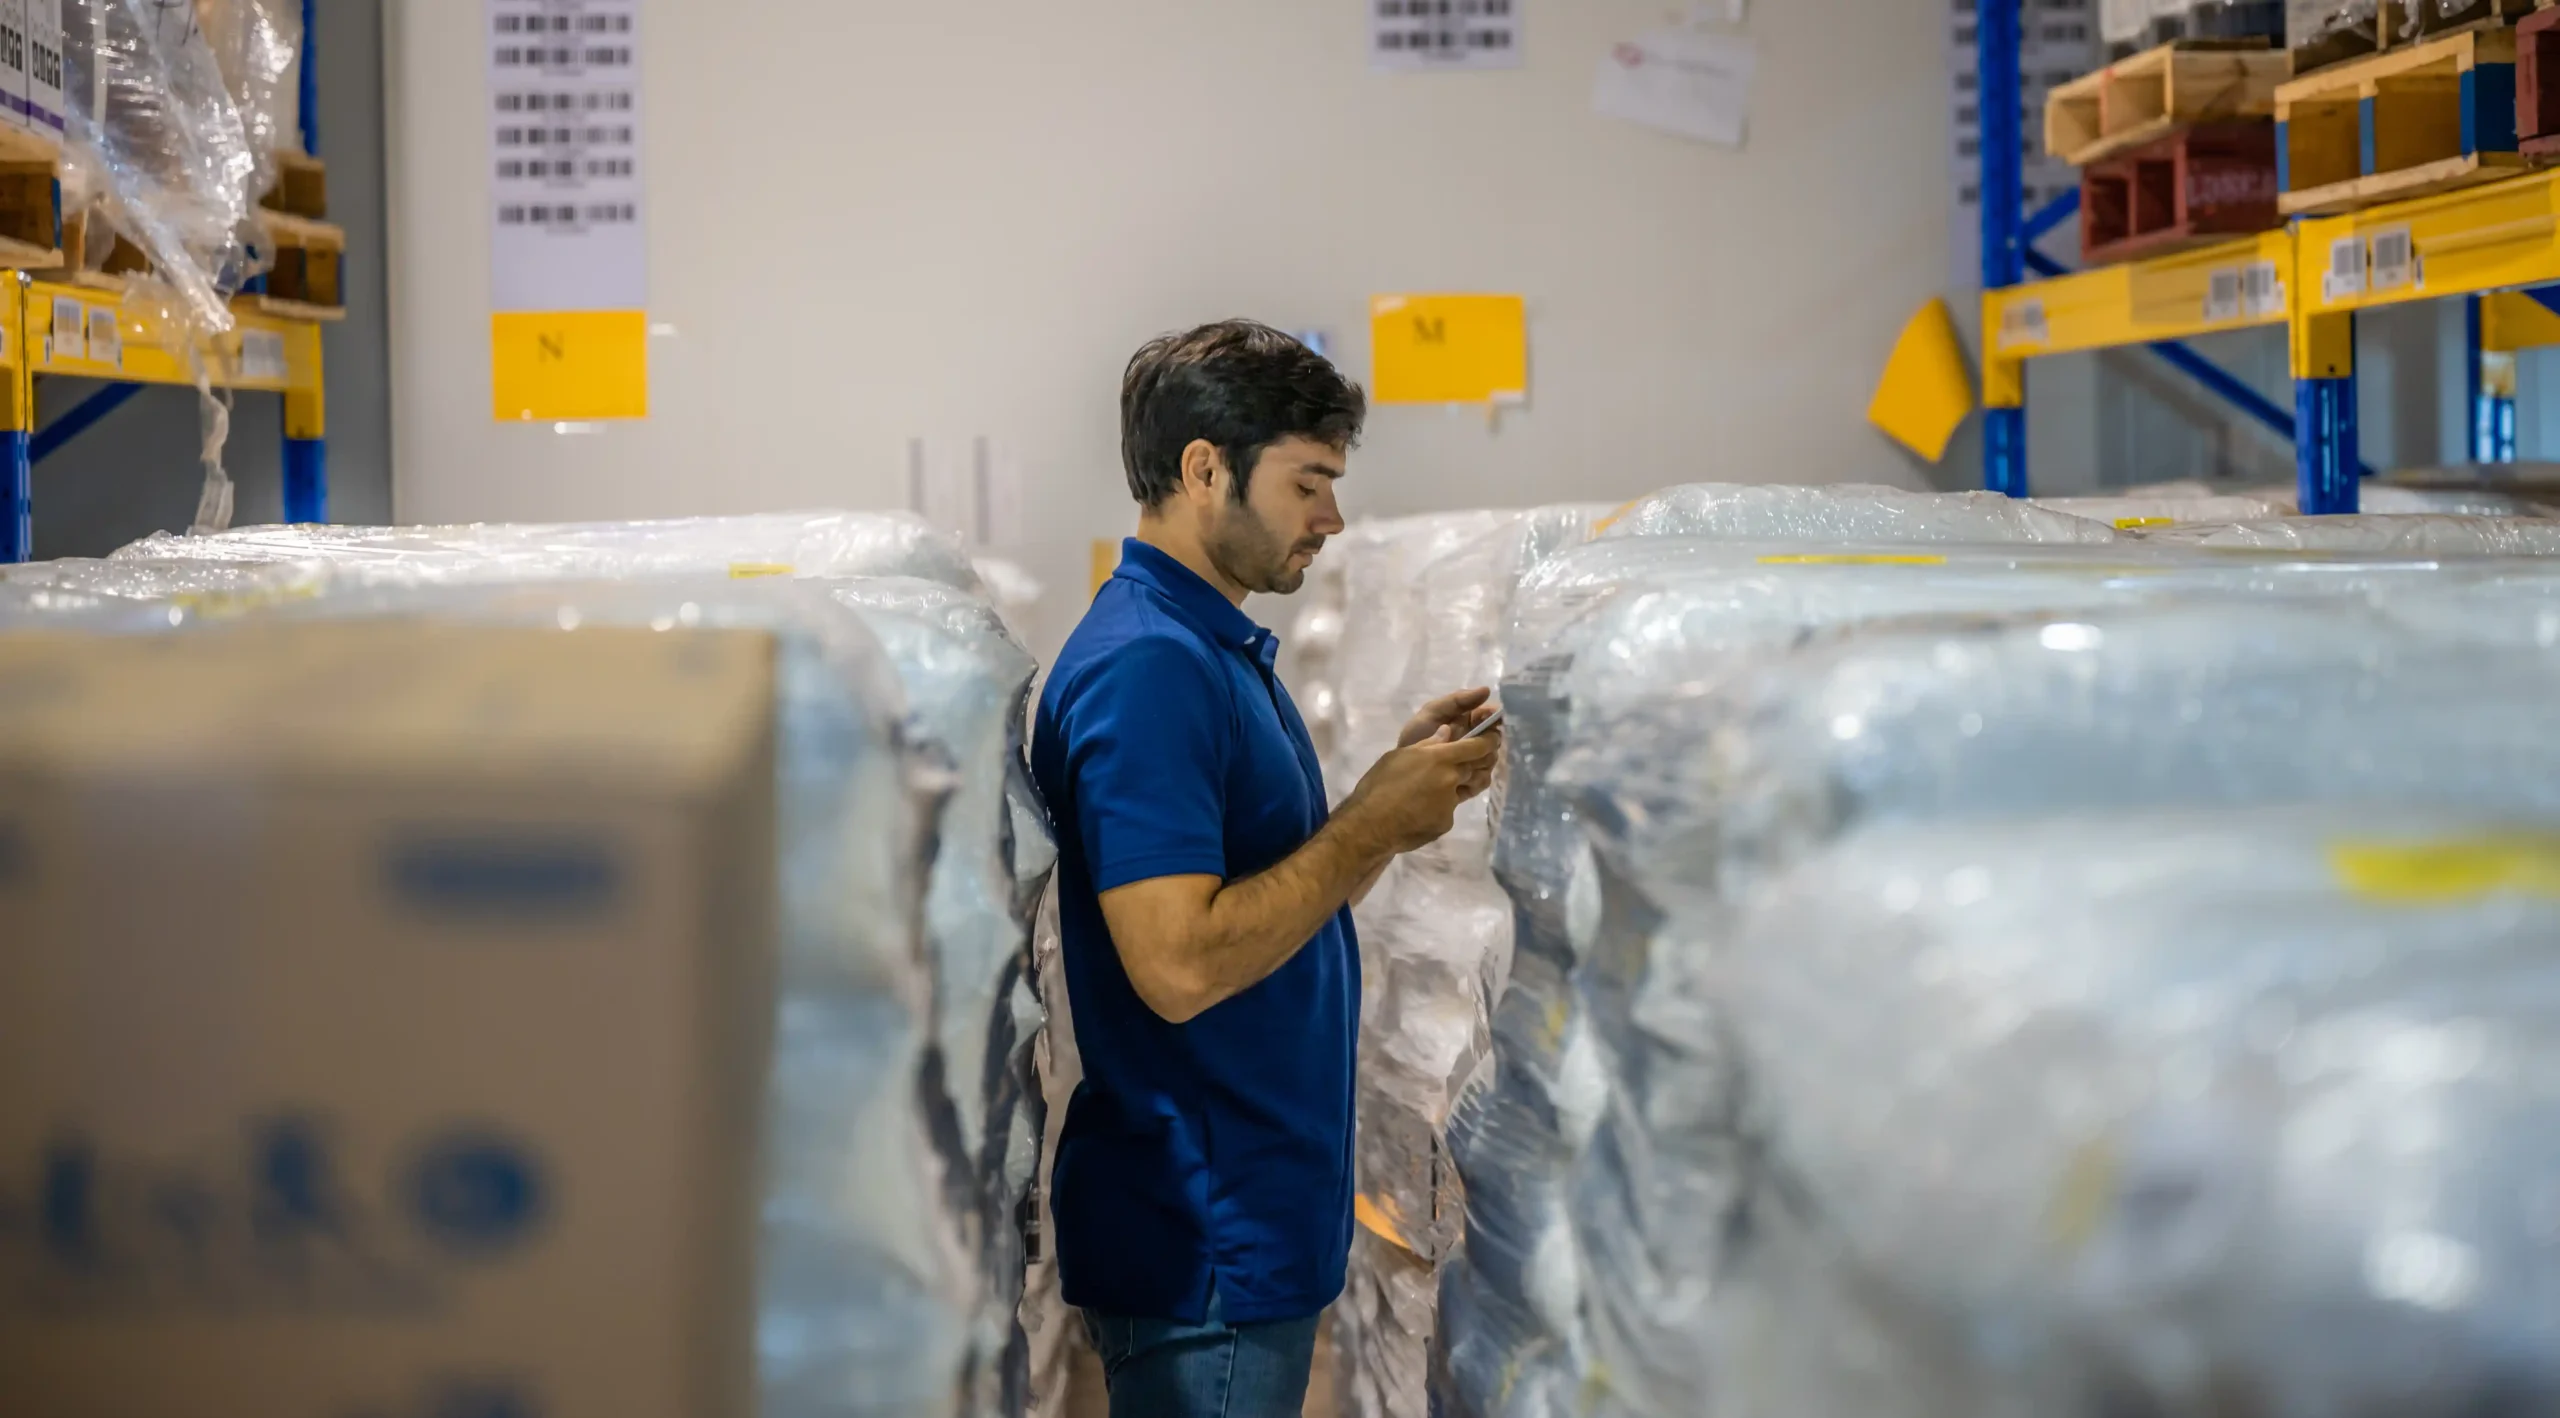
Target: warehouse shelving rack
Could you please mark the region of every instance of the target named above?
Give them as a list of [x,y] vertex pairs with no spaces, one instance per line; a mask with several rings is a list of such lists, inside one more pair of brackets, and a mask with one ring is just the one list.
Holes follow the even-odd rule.
[[[194,373],[175,335],[110,291],[53,282],[46,271],[0,270],[0,563],[24,562],[33,556],[32,469],[44,456],[81,434],[149,385],[195,385]],[[283,394],[283,516],[289,524],[327,521],[326,400],[320,323],[249,310],[244,303],[233,308],[234,328],[202,356],[214,387]],[[35,381],[51,374],[109,381],[105,387],[39,430],[35,425]],[[303,0],[299,100],[301,149],[318,156],[313,0]],[[55,340],[56,331],[76,319],[80,338]]]
[[[2303,513],[2354,513],[2363,475],[2356,418],[2355,315],[2366,309],[2454,298],[2467,300],[2473,455],[2483,463],[2514,458],[2512,352],[2560,341],[2560,171],[2539,172],[2443,195],[2393,202],[2335,217],[2298,219],[2281,230],[2176,255],[2072,274],[2034,249],[2036,241],[2078,214],[2076,191],[2031,214],[2023,210],[2022,169],[2025,135],[2019,55],[2023,0],[1978,0],[1976,19],[1980,83],[1985,486],[2018,498],[2027,495],[2026,367],[2038,357],[2146,346],[2294,443]],[[2295,405],[2290,415],[2179,342],[2209,332],[2286,327]]]

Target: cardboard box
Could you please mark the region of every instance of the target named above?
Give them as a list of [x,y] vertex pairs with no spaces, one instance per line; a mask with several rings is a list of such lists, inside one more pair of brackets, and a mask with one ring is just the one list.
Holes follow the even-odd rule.
[[755,1169],[773,994],[774,647],[741,632],[533,631],[366,620],[122,640],[0,635],[0,1414],[30,1418],[744,1418],[751,1410]]
[[40,0],[0,0],[0,119],[22,129],[31,127],[28,108],[30,53],[28,43],[29,7]]

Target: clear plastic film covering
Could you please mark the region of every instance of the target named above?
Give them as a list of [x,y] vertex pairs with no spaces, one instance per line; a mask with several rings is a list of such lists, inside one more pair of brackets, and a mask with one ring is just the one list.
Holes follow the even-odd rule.
[[1929,543],[1970,542],[2078,544],[2111,542],[2117,535],[2112,527],[1990,493],[1924,494],[1877,486],[1759,486],[1696,484],[1665,489],[1631,505],[1601,526],[1602,537],[1695,536],[1806,543],[1809,550],[1829,542]]
[[2423,556],[2560,556],[2560,521],[2508,517],[2425,514],[2382,514],[2378,515],[2282,518],[2224,526],[2182,525],[2147,530],[2143,536],[2152,541],[2212,549],[2265,550]]
[[[1467,1189],[1468,1227],[1463,1262],[1444,1288],[1453,1384],[1476,1414],[1573,1412],[1536,1395],[1586,1396],[1609,1388],[1583,1322],[1592,1302],[1567,1200],[1581,1160],[1614,1108],[1612,1067],[1624,1077],[1630,1052],[1679,1035],[1673,1019],[1639,1021],[1631,999],[1593,1006],[1575,980],[1605,941],[1642,940],[1647,903],[1615,885],[1586,838],[1583,807],[1554,780],[1557,762],[1594,730],[1596,706],[1714,677],[1742,658],[1833,624],[1904,614],[1919,606],[1998,613],[2046,596],[2066,605],[2110,606],[2193,592],[2351,597],[2378,596],[2432,575],[2427,563],[2206,559],[2129,540],[2096,545],[1739,542],[1696,537],[1606,538],[1551,558],[1531,571],[1515,598],[1503,698],[1509,715],[1507,786],[1495,851],[1496,874],[1514,903],[1515,947],[1508,991],[1496,1011],[1494,1056],[1450,1130]],[[1660,1258],[1668,1274],[1637,1297],[1638,1272],[1611,1273],[1606,1304],[1676,1303],[1691,1274],[1712,1274],[1717,1247],[1696,1245]],[[1711,1054],[1657,1065],[1704,1088],[1719,1066]],[[1480,1316],[1499,1333],[1464,1331],[1459,1314]]]
[[253,203],[275,184],[277,153],[300,148],[298,66],[302,41],[300,0],[195,0],[196,17],[235,107],[256,168],[250,192]]
[[2295,507],[2290,499],[2281,502],[2253,496],[2219,495],[2168,498],[2151,494],[2103,497],[2043,498],[2033,500],[2031,506],[2088,520],[2123,531],[2149,529],[2158,526],[2191,523],[2224,524],[2265,520],[2290,515]]
[[[146,253],[181,325],[203,338],[231,328],[228,300],[247,274],[245,238],[272,150],[255,145],[195,5],[156,0],[64,0],[66,133],[72,155],[101,188],[115,225]],[[272,62],[264,44],[251,48],[251,26],[228,25],[247,65]],[[203,11],[231,16],[277,4],[280,0],[209,0]]]
[[[1627,1412],[1970,1414],[2218,1413],[2236,1392],[2265,1414],[2536,1412],[2560,1367],[2560,1238],[2527,1200],[2552,1174],[2560,1021],[2534,977],[2553,940],[2560,750],[2534,727],[2560,680],[2533,616],[2513,616],[2451,641],[2394,608],[2495,593],[2380,569],[2369,580],[2306,570],[2300,601],[2218,593],[2209,567],[2194,579],[2118,578],[2106,592],[2155,602],[2031,616],[1929,616],[1727,654],[1722,674],[1666,665],[1648,694],[1624,673],[1556,776],[1586,812],[1601,897],[1583,989],[1610,1045],[1610,1107],[1572,1197],[1604,1387]],[[1626,617],[1698,625],[1666,605]]]
[[[934,1293],[954,1297],[965,1317],[949,1336],[908,1327],[880,1342],[913,1349],[905,1388],[884,1387],[875,1406],[826,1407],[863,1355],[826,1339],[846,1318],[768,1295],[768,1369],[796,1398],[771,1414],[940,1412],[957,1395],[1004,1412],[1014,1408],[1023,1365],[1013,1321],[1023,1268],[1016,1214],[1029,1184],[1042,1120],[1028,1055],[1040,1018],[1027,982],[1028,923],[1056,853],[1022,755],[1033,662],[985,599],[958,543],[903,515],[811,514],[662,523],[420,529],[252,529],[223,536],[149,539],[104,562],[38,564],[22,573],[30,584],[148,607],[162,626],[206,614],[309,604],[307,614],[391,613],[410,606],[498,608],[540,621],[548,606],[564,626],[598,616],[586,578],[612,578],[621,619],[676,623],[714,601],[743,615],[756,605],[823,606],[825,624],[871,648],[908,757],[948,789],[928,810],[918,929],[906,945],[903,1028],[917,1035],[896,1095],[931,1144],[933,1215],[911,1227],[916,1244],[948,1242],[970,1262],[957,1277],[934,1273]],[[824,1260],[775,1254],[776,1285]],[[814,872],[803,885],[823,894],[829,877]],[[841,910],[878,910],[857,893]]]
[[969,557],[956,539],[908,513],[812,512],[661,521],[372,527],[326,525],[253,527],[215,535],[156,534],[116,551],[117,560],[324,561],[371,584],[419,584],[716,573],[747,579],[807,575],[912,576],[980,594],[985,590]]
[[[1509,966],[1510,908],[1490,873],[1490,821],[1486,807],[1470,804],[1448,838],[1396,862],[1356,910],[1364,958],[1357,1170],[1362,1224],[1334,1329],[1342,1410],[1359,1418],[1429,1418],[1425,1378],[1436,1325],[1438,1267],[1463,1231],[1461,1189],[1445,1136],[1454,1096],[1489,1049],[1489,1013]],[[1294,691],[1318,725],[1328,781],[1336,795],[1349,791],[1423,703],[1450,691],[1498,683],[1512,592],[1528,569],[1587,536],[1603,507],[1560,507],[1527,511],[1477,511],[1361,523],[1335,538],[1319,565],[1331,566],[1292,630]]]

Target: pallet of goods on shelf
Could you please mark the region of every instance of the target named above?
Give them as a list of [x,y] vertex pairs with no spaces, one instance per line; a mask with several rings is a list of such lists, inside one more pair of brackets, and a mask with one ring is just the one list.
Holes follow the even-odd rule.
[[2187,40],[2283,42],[2286,19],[2285,0],[2101,0],[2101,29],[2110,57],[2121,59],[2161,45]]
[[328,218],[326,165],[321,159],[298,151],[286,150],[276,154],[278,173],[276,181],[260,199],[261,209],[322,222]]
[[2510,29],[2469,31],[2423,42],[2293,79],[2276,92],[2282,211],[2286,216],[2335,214],[2389,201],[2450,191],[2511,176],[2530,165],[2517,142],[2517,35]]
[[2146,147],[2090,165],[2083,171],[2082,252],[2084,267],[2185,251],[2277,228],[2282,220],[2278,212],[2274,128],[2267,122],[2240,122],[2188,128]]
[[2157,143],[2192,125],[2273,117],[2275,93],[2290,73],[2290,57],[2259,42],[2232,44],[2187,42],[2158,48],[2108,66],[2055,90],[2046,102],[2046,151],[2079,167]]

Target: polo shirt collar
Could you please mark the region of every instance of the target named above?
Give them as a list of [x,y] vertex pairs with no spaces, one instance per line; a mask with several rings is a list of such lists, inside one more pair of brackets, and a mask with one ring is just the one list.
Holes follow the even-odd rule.
[[1123,559],[1114,576],[1131,580],[1162,595],[1182,618],[1218,643],[1267,661],[1276,656],[1277,642],[1271,632],[1256,623],[1196,573],[1162,550],[1133,537],[1123,540]]

